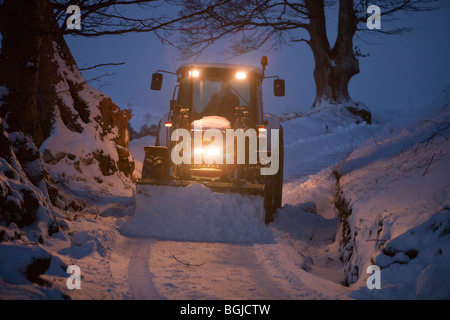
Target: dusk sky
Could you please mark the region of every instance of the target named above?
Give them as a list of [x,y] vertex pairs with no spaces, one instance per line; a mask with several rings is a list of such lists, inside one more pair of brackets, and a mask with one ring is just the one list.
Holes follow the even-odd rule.
[[[394,25],[416,28],[412,32],[394,36],[380,35],[370,30],[358,34],[359,39],[355,39],[363,54],[370,53],[368,57],[360,59],[360,73],[352,78],[349,89],[351,97],[356,101],[362,102],[373,111],[382,110],[411,110],[439,95],[450,84],[450,43],[448,33],[450,29],[450,2],[446,0],[435,1],[441,6],[437,11],[416,13],[411,15],[400,15],[395,23],[388,23],[381,18],[381,29]],[[135,115],[131,122],[139,128],[143,123],[144,114],[148,112],[155,116],[149,121],[156,124],[160,115],[167,111],[175,83],[175,76],[164,75],[163,91],[153,91],[149,90],[151,74],[159,69],[174,71],[176,67],[194,60],[184,61],[180,60],[177,50],[160,42],[153,33],[119,35],[90,38],[66,36],[66,40],[80,68],[101,63],[116,62],[126,62],[121,66],[97,68],[83,73],[86,79],[91,79],[105,73],[113,73],[113,75],[103,77],[91,84],[107,94],[122,108],[131,107]],[[236,57],[226,53],[229,43],[224,40],[206,50],[196,62],[236,63],[259,66],[261,56],[267,55],[269,59],[266,75],[276,75],[286,80],[286,94],[285,98],[273,97],[271,79],[264,81],[264,105],[266,112],[276,113],[306,111],[311,107],[315,96],[315,87],[313,78],[314,60],[310,49],[305,43],[296,43],[291,46],[284,46],[274,51],[263,50]],[[336,10],[328,12],[328,31],[331,45],[336,35]]]

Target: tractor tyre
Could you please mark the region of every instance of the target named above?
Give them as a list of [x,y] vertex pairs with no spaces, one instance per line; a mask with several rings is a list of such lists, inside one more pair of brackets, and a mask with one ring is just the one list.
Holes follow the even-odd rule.
[[282,202],[283,173],[284,165],[284,148],[283,133],[283,129],[280,125],[279,148],[279,167],[278,172],[274,175],[269,176],[265,176],[264,200],[265,222],[267,224],[273,221],[275,215],[278,208],[281,208]]
[[282,204],[282,192],[283,186],[284,158],[284,147],[283,128],[284,127],[280,126],[280,133],[279,152],[279,168],[278,172],[275,177],[275,196],[274,194],[275,207],[276,209],[281,208]]

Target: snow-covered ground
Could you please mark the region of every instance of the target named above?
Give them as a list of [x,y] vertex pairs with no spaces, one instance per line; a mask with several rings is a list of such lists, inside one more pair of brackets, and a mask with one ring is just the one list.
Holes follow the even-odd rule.
[[[70,297],[74,299],[374,299],[450,298],[450,209],[449,129],[450,113],[448,96],[415,110],[392,110],[376,113],[373,125],[356,124],[351,116],[333,109],[323,109],[283,123],[285,139],[285,177],[282,206],[272,224],[245,224],[240,218],[247,211],[260,210],[250,199],[215,194],[199,185],[192,185],[183,190],[153,193],[154,201],[144,201],[128,196],[112,196],[100,199],[86,195],[86,209],[69,219],[59,219],[64,229],[40,244],[15,240],[0,243],[0,298],[51,299]],[[50,268],[40,277],[47,285],[32,282],[26,272],[27,266],[40,259],[50,261]],[[81,290],[67,290],[65,267],[72,264],[81,267]],[[367,267],[374,264],[381,268],[381,289],[366,288]],[[144,146],[153,143],[151,138],[131,142],[130,147],[137,162],[136,175],[140,173]],[[152,225],[151,215],[168,215],[167,225]],[[205,231],[193,234],[189,227],[197,222]],[[338,195],[346,206],[339,211],[334,206]],[[218,219],[229,216],[237,219]]]

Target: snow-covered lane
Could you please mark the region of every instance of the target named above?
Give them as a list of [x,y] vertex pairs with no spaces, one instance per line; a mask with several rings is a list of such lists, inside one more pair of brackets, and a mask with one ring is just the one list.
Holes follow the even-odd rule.
[[[284,195],[286,200],[274,223],[260,226],[255,234],[262,237],[241,237],[235,234],[234,239],[242,241],[231,243],[220,238],[223,226],[216,226],[219,233],[214,240],[209,236],[202,240],[202,235],[188,235],[196,241],[174,239],[170,240],[160,240],[153,238],[151,233],[146,235],[136,224],[124,223],[126,232],[122,234],[119,244],[124,260],[129,261],[127,267],[128,281],[132,298],[145,299],[324,299],[346,299],[349,295],[348,289],[343,285],[344,273],[338,257],[338,247],[334,241],[338,225],[333,206],[335,183],[330,167],[308,178],[285,183]],[[230,236],[241,231],[240,219],[229,220],[227,227]],[[236,209],[234,213],[241,217],[242,212]],[[138,219],[137,221],[151,223],[146,219]],[[139,238],[133,238],[133,229],[138,233],[134,236]],[[209,235],[216,229],[212,229],[205,235]],[[173,231],[168,233],[176,238]],[[197,222],[202,223],[205,217]],[[144,210],[139,214],[146,214]],[[227,212],[232,214],[233,210]]]
[[[349,297],[348,289],[343,285],[344,273],[338,257],[338,247],[334,242],[338,225],[334,204],[336,181],[332,173],[332,166],[342,160],[358,145],[368,138],[375,129],[363,124],[357,125],[347,118],[343,117],[337,126],[330,122],[330,115],[318,113],[307,118],[300,118],[284,123],[287,155],[283,200],[284,207],[279,212],[275,222],[269,226],[250,224],[243,218],[245,211],[257,206],[255,201],[238,197],[218,195],[199,185],[171,192],[146,190],[155,195],[150,200],[138,194],[135,215],[126,220],[121,228],[123,240],[121,246],[127,248],[123,253],[128,263],[128,281],[133,298],[152,299],[344,299]],[[159,224],[154,223],[155,214],[163,217]],[[217,219],[222,215],[227,215],[226,219]],[[212,214],[217,221],[207,218]],[[156,240],[161,237],[168,240]]]
[[128,283],[122,284],[131,291],[129,298],[133,299],[206,300],[210,299],[245,300],[336,299],[348,297],[347,289],[343,285],[317,275],[317,267],[308,271],[304,270],[304,258],[309,252],[297,252],[288,240],[262,244],[239,244],[177,241],[124,238],[120,241],[122,256],[118,263],[123,265],[123,261],[128,261],[126,271]]

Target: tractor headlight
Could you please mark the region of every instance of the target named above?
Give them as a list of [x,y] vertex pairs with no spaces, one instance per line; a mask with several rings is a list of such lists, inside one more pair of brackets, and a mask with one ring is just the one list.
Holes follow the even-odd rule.
[[194,148],[194,154],[199,154],[211,156],[217,156],[221,154],[221,150],[219,148],[211,147],[208,147],[204,148]]
[[204,154],[205,152],[205,148],[194,148],[194,154]]

